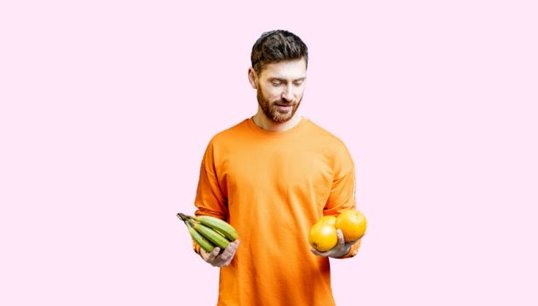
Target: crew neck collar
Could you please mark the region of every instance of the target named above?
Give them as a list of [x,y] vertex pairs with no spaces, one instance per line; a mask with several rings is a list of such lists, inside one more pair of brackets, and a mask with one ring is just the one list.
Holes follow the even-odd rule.
[[248,126],[253,130],[258,133],[265,135],[274,137],[278,137],[293,134],[302,129],[305,124],[307,123],[308,119],[302,116],[301,117],[299,122],[294,126],[284,131],[272,131],[266,130],[258,126],[254,121],[253,116],[249,118],[248,117],[247,122]]

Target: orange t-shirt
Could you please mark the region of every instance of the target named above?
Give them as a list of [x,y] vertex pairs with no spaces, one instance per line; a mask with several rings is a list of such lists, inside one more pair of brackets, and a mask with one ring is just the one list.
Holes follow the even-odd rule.
[[[343,142],[306,118],[302,118],[299,124],[285,132],[272,132],[264,130],[255,125],[252,119],[247,119],[213,137],[208,146],[203,159],[195,202],[197,215],[211,215],[228,221],[239,233],[240,244],[230,266],[221,268],[218,305],[271,306],[283,305],[306,306],[327,306],[334,305],[330,281],[329,258],[312,255],[308,241],[308,230],[322,215],[334,215],[355,206],[355,178],[353,162]],[[360,243],[356,243],[346,257],[354,257]]]

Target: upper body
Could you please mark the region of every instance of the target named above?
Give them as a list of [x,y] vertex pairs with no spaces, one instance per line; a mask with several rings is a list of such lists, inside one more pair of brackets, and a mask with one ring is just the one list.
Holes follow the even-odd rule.
[[[336,215],[345,210],[355,207],[355,171],[351,156],[342,141],[311,121],[297,114],[303,95],[306,78],[307,56],[306,46],[294,34],[284,31],[274,31],[263,35],[253,47],[252,66],[248,72],[250,84],[257,92],[258,112],[252,117],[218,134],[211,139],[203,158],[195,203],[197,208],[196,215],[211,215],[228,221],[239,232],[241,243],[233,243],[219,256],[217,248],[211,255],[195,247],[205,260],[214,265],[221,266],[219,294],[219,305],[335,305],[330,284],[329,261],[328,256],[340,258],[353,257],[361,243],[344,244],[342,236],[337,247],[326,253],[312,252],[308,242],[308,230],[322,215]],[[273,59],[283,54],[285,59]]]

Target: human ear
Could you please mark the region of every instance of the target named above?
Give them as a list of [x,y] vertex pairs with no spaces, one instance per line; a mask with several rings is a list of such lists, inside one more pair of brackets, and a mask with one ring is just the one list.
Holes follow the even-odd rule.
[[250,67],[248,71],[248,78],[251,85],[254,89],[257,89],[257,77],[256,73],[252,67]]

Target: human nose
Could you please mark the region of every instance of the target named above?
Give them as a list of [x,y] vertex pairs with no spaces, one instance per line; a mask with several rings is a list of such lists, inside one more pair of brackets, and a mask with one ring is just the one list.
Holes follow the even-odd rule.
[[293,86],[286,86],[282,94],[282,98],[286,100],[290,101],[292,100],[294,95],[293,92]]

